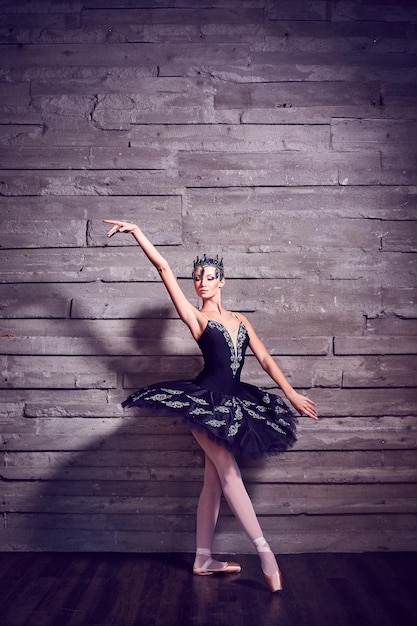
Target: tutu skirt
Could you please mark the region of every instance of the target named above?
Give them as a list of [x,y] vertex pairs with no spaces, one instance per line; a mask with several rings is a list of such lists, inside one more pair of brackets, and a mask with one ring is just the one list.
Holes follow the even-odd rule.
[[175,380],[148,386],[133,393],[123,403],[124,408],[135,406],[160,415],[179,417],[190,429],[205,432],[213,442],[224,446],[236,456],[255,458],[265,455],[277,454],[290,448],[296,441],[296,427],[297,419],[279,396],[265,391],[258,387],[245,383],[239,383],[239,395],[229,395],[213,390],[205,389],[192,380]]

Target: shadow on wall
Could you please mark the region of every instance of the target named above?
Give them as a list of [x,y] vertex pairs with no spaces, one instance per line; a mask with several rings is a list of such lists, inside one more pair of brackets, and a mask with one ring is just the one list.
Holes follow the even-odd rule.
[[[13,526],[14,546],[16,550],[53,551],[172,551],[175,545],[179,551],[192,551],[194,547],[195,513],[203,472],[203,456],[189,431],[178,419],[150,416],[135,409],[123,410],[119,402],[134,389],[121,389],[126,375],[138,378],[139,386],[150,384],[149,375],[134,376],[135,356],[121,357],[110,353],[102,337],[91,335],[91,327],[86,320],[81,322],[83,336],[94,354],[102,355],[109,372],[117,375],[117,392],[102,390],[103,407],[89,390],[70,390],[62,407],[50,406],[39,413],[35,452],[22,454],[28,459],[19,471],[23,482],[14,484],[21,490],[16,504],[8,519]],[[132,329],[132,354],[145,352],[140,337],[145,337],[151,319],[153,355],[147,355],[146,360],[152,369],[152,361],[167,352],[165,344],[170,308],[155,308],[141,312]],[[181,374],[170,378],[194,378],[200,368],[199,358],[185,355],[172,358]],[[130,364],[123,370],[123,363],[128,360]],[[189,368],[184,368],[184,356]]]

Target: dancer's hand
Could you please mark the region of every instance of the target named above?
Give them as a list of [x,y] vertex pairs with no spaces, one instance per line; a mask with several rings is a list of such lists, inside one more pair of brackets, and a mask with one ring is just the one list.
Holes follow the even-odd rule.
[[108,230],[107,237],[110,237],[119,232],[123,233],[127,233],[128,234],[139,228],[136,224],[124,222],[119,220],[103,220],[104,223],[113,224],[113,226],[109,232]]
[[297,411],[302,415],[308,416],[313,419],[318,419],[318,416],[315,403],[307,397],[295,391],[288,399]]

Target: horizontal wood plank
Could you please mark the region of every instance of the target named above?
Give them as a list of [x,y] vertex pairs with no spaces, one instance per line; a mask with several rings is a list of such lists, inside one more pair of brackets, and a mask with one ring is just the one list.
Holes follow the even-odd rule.
[[[60,489],[60,481],[85,481],[87,490],[92,480],[100,482],[96,487],[104,495],[107,488],[116,490],[119,495],[133,496],[135,491],[130,482],[143,482],[151,478],[149,485],[141,487],[141,493],[155,497],[163,491],[170,497],[178,491],[180,482],[189,481],[194,487],[193,495],[199,494],[203,458],[196,451],[190,436],[160,435],[156,437],[143,436],[134,438],[137,446],[134,450],[110,451],[92,448],[83,452],[46,452],[47,443],[40,452],[7,452],[4,466],[0,467],[0,474],[4,480],[55,481],[58,487],[49,486],[45,490]],[[399,450],[328,451],[324,458],[321,451],[295,451],[260,462],[242,460],[244,480],[249,485],[267,483],[287,483],[356,484],[385,482],[390,483],[417,483],[417,456],[415,451]],[[163,457],[163,466],[155,457],[156,452]],[[121,448],[124,443],[119,439]],[[117,486],[111,482],[117,481]]]
[[[318,485],[260,484],[253,488],[247,487],[254,506],[259,515],[278,515],[283,514],[300,515],[308,512],[316,514],[341,514],[354,511],[361,514],[390,513],[417,514],[415,498],[415,484],[403,484],[400,490],[397,485],[364,484],[360,485]],[[133,492],[129,491],[128,497],[118,488],[119,497],[115,499],[111,497],[114,493],[97,495],[83,491],[83,487],[86,483],[65,482],[61,484],[46,485],[41,495],[39,506],[34,503],[33,485],[20,481],[19,494],[5,486],[1,510],[13,512],[30,512],[37,508],[46,513],[61,513],[65,511],[71,514],[77,513],[80,509],[87,513],[132,514],[139,510],[142,515],[152,515],[157,509],[159,514],[180,514],[191,515],[195,513],[198,497],[198,490],[191,484],[183,483],[179,484],[179,493],[170,496],[152,495],[147,492],[146,484],[138,483]]]

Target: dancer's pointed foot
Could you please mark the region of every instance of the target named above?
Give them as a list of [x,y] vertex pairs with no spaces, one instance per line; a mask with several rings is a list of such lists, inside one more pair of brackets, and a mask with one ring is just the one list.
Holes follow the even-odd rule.
[[280,571],[274,555],[269,545],[263,537],[260,537],[253,542],[260,557],[263,572],[265,580],[271,592],[276,592],[282,590],[283,587],[282,582],[282,575]]
[[265,572],[263,572],[265,580],[271,592],[275,593],[273,592],[281,591],[283,587],[282,584],[282,575],[279,569],[275,572],[274,572],[272,576],[267,575]]

